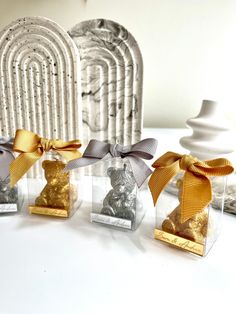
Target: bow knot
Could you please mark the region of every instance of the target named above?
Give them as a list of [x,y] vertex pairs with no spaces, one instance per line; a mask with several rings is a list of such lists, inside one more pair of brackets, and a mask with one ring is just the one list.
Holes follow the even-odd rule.
[[110,144],[110,146],[109,151],[112,157],[121,157],[121,153],[122,154],[120,150],[119,144]]
[[55,146],[56,141],[54,140],[52,140],[44,138],[40,138],[40,146],[42,147],[43,151],[47,152],[53,149],[55,149],[55,148],[56,144]]
[[212,192],[211,183],[209,179],[210,176],[223,176],[232,173],[234,169],[230,162],[226,159],[222,158],[205,161],[201,161],[190,155],[182,155],[171,152],[168,152],[155,161],[153,165],[155,169],[149,181],[149,185],[155,205],[161,192],[169,182],[180,170],[184,170],[183,183],[180,199],[180,219],[182,223],[189,219],[202,210],[212,201]]
[[77,149],[81,147],[81,144],[79,140],[76,140],[64,142],[60,140],[52,140],[43,138],[32,132],[21,129],[18,129],[16,132],[13,146],[13,150],[21,154],[11,163],[10,168],[11,186],[14,186],[17,182],[30,168],[44,153],[49,151],[54,150],[68,161],[80,157],[81,153]]
[[190,170],[192,165],[198,161],[198,159],[190,155],[186,155],[186,154],[184,155],[180,158],[179,163],[180,169],[184,170],[185,171]]
[[131,149],[131,145],[125,146],[123,146],[119,144],[110,144],[110,148],[109,151],[112,157],[118,157],[125,158],[128,153],[129,153]]

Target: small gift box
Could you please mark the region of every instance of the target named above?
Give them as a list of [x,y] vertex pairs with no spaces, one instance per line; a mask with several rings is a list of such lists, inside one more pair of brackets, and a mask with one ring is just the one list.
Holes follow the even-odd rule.
[[[228,160],[222,158],[208,161],[201,161],[189,155],[181,155],[171,152],[167,152],[152,165],[155,169],[149,181],[149,186],[152,193],[154,204],[156,204],[156,226],[154,234],[155,238],[172,245],[196,254],[202,256],[207,254],[217,238],[220,230],[221,223],[224,204],[224,195],[226,183],[226,178],[225,176],[233,172],[233,167]],[[221,181],[221,191],[217,190],[217,196],[221,206],[221,210],[216,210],[213,206],[212,201],[216,192],[211,182],[217,175]],[[167,193],[164,189],[168,189],[168,185],[172,181],[176,181],[176,185],[178,190],[178,196]]]
[[[92,178],[92,202],[91,221],[118,228],[129,230],[135,230],[141,222],[145,213],[148,194],[147,184],[145,182],[151,171],[142,159],[152,159],[157,147],[157,141],[154,139],[147,139],[130,146],[122,146],[118,144],[113,145],[95,140],[91,140],[86,149],[82,158],[76,160],[72,160],[68,165],[66,169],[73,169],[84,166],[93,164],[100,161],[97,165],[94,165],[93,170],[94,174]],[[142,201],[146,196],[145,203]],[[96,175],[101,172],[103,175]]]
[[15,186],[16,187],[10,187],[10,176],[9,167],[11,163],[15,158],[12,152],[12,144],[11,140],[1,139],[0,142],[0,165],[1,163],[0,172],[0,214],[12,213],[16,213],[20,210],[20,206],[22,202],[22,193],[20,193],[20,188]]
[[[71,177],[69,172],[64,170],[68,160],[79,157],[80,155],[79,151],[77,150],[81,145],[78,140],[66,142],[59,140],[48,140],[40,137],[32,132],[24,130],[17,130],[16,133],[13,149],[21,154],[12,162],[10,167],[11,171],[11,184],[14,185],[29,169],[36,170],[37,167],[42,167],[44,174],[42,179],[41,171],[33,171],[33,173],[39,174],[32,178],[31,177],[27,178],[28,188],[28,194],[29,212],[32,214],[46,215],[66,218],[71,216],[78,208],[81,203],[78,192],[80,183],[78,179]],[[40,162],[35,162],[40,159]]]

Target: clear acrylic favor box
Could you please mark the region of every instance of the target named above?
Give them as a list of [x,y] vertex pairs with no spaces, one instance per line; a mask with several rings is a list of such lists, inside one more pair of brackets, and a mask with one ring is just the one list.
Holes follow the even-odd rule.
[[[166,188],[160,195],[156,204],[156,225],[154,235],[155,239],[157,239],[179,248],[196,254],[201,256],[205,256],[213,245],[219,234],[221,227],[222,218],[224,203],[224,197],[226,185],[226,177],[219,177],[216,179],[222,183],[217,186],[217,192],[215,189],[215,185],[212,185],[212,192],[214,203],[217,197],[217,202],[219,206],[216,210],[213,203],[211,203],[200,212],[196,214],[185,222],[181,223],[180,218],[180,205],[182,186],[183,179],[182,181],[183,172],[182,176],[179,174],[168,184],[173,186],[173,182],[176,182],[178,192],[177,196],[173,194],[169,193],[171,187],[167,186]],[[214,181],[214,176],[209,180]]]

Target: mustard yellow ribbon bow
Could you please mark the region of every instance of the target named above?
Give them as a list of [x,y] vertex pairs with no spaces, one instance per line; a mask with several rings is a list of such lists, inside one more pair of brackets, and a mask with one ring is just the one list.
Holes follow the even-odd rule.
[[232,173],[234,169],[231,163],[226,159],[222,158],[206,161],[201,161],[190,155],[182,155],[171,152],[167,152],[152,164],[155,169],[149,181],[149,185],[155,205],[161,192],[168,183],[176,174],[182,170],[184,171],[182,194],[180,206],[181,210],[180,217],[182,223],[194,216],[197,213],[203,210],[212,200],[212,193],[211,182],[208,177],[211,176],[223,176]]
[[81,147],[81,144],[79,140],[76,140],[64,142],[60,140],[50,140],[43,138],[32,132],[22,129],[18,129],[16,132],[12,150],[21,154],[11,163],[10,168],[10,185],[14,186],[17,182],[30,168],[37,160],[41,158],[44,153],[50,150],[55,151],[67,160],[69,161],[73,159],[81,157],[81,153],[77,149]]

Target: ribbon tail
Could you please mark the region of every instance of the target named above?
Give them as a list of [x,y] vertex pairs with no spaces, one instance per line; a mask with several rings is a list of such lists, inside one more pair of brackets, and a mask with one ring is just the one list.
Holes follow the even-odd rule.
[[73,152],[73,150],[69,151],[65,150],[56,150],[60,155],[68,161],[74,160],[75,159],[79,159],[82,155],[78,150],[74,150]]
[[30,153],[23,153],[21,154],[11,163],[9,168],[10,172],[10,186],[13,187],[18,181],[31,167],[31,166],[43,155],[38,152],[34,152]]
[[207,177],[199,175],[198,176],[188,171],[186,171],[183,179],[183,183],[181,199],[181,208],[180,219],[181,223],[183,223],[195,215],[200,212],[210,203],[212,199],[211,186],[211,182]]
[[149,181],[149,186],[152,196],[154,205],[155,205],[158,199],[160,194],[165,187],[174,176],[178,173],[179,169],[179,164],[178,160],[171,165],[167,167],[159,167],[155,170],[154,171]]
[[141,186],[147,178],[152,172],[151,170],[142,159],[141,159],[137,157],[128,155],[127,158],[129,160],[131,168],[132,169],[135,180],[139,188]]
[[70,161],[68,163],[64,169],[64,171],[68,171],[83,167],[87,166],[92,165],[102,159],[90,157],[80,157],[82,158],[77,158]]

